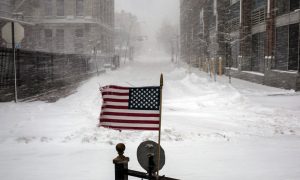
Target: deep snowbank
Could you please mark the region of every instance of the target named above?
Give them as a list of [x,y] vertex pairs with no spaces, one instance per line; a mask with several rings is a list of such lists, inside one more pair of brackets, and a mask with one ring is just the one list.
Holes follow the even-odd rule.
[[[232,84],[228,84],[227,77],[218,77],[217,82],[213,82],[206,74],[194,69],[189,74],[186,67],[179,68],[175,65],[171,64],[168,58],[142,58],[138,61],[128,63],[117,71],[112,71],[98,77],[94,77],[80,86],[75,93],[55,103],[36,102],[8,103],[0,103],[0,156],[0,179],[65,179],[113,179],[113,170],[111,162],[115,155],[114,146],[119,142],[125,142],[128,148],[125,154],[132,158],[130,166],[136,169],[140,169],[135,157],[136,148],[140,142],[149,139],[157,141],[157,132],[123,131],[121,132],[97,127],[101,104],[99,87],[109,84],[114,84],[126,86],[141,86],[158,85],[160,73],[164,73],[162,143],[167,155],[167,163],[162,173],[179,178],[186,179],[294,179],[300,178],[299,166],[300,158],[300,97],[298,93],[264,86],[234,79]],[[180,161],[180,165],[174,165]]]

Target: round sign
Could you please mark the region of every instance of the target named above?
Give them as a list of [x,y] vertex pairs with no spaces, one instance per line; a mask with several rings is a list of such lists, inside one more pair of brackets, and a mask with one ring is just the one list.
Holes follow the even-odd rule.
[[[137,150],[137,157],[139,164],[148,172],[151,168],[153,173],[158,171],[157,161],[158,159],[158,145],[156,142],[152,141],[145,141],[140,144]],[[160,171],[163,167],[165,163],[165,153],[161,146],[160,147],[160,156],[159,169]]]
[[[2,31],[2,37],[6,42],[11,44],[12,42],[12,22],[8,22],[7,24],[3,26]],[[19,43],[23,40],[24,36],[24,29],[19,23],[15,22],[14,23],[14,29],[15,43]]]

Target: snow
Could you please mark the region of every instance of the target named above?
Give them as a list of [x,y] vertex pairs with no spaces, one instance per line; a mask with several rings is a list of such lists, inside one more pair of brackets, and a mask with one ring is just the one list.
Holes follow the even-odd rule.
[[282,73],[295,74],[296,76],[298,72],[296,71],[289,71],[277,70],[273,70],[271,71]]
[[148,139],[157,141],[157,132],[125,131],[121,132],[97,127],[101,103],[99,87],[109,84],[143,86],[159,85],[160,72],[164,74],[162,134],[162,145],[166,153],[166,164],[161,173],[171,177],[187,180],[204,179],[248,179],[281,180],[285,179],[296,180],[300,178],[300,94],[297,92],[269,87],[232,78],[232,84],[228,84],[228,77],[223,76],[217,78],[217,83],[209,79],[207,74],[194,69],[190,72],[186,66],[179,67],[171,63],[170,58],[154,57],[141,57],[132,62],[128,62],[116,71],[110,71],[97,77],[92,78],[81,85],[75,93],[54,103],[38,102],[0,103],[0,179],[15,180],[48,180],[52,179],[65,180],[87,179],[92,180],[102,180],[114,179],[114,168],[111,160],[116,157],[115,145],[120,142],[126,143],[125,155],[130,157],[129,168],[142,171],[136,159],[136,149],[141,142]]
[[257,72],[251,71],[242,71],[242,72],[256,75],[260,76],[264,76],[264,73]]

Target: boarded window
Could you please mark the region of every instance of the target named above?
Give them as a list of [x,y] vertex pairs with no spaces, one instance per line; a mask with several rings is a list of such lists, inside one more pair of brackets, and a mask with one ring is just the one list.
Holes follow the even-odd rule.
[[57,0],[56,2],[57,12],[57,16],[64,16],[64,0]]

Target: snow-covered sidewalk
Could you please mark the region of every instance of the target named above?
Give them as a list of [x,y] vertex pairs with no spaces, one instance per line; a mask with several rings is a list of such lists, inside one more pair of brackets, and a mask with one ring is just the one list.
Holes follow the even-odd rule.
[[218,77],[217,82],[213,82],[206,74],[194,69],[189,74],[185,67],[179,68],[171,63],[168,58],[143,58],[127,64],[117,71],[113,71],[91,79],[78,88],[76,93],[54,103],[37,102],[7,103],[0,103],[0,179],[7,180],[36,180],[45,179],[72,180],[76,179],[107,180],[114,178],[112,159],[116,156],[115,145],[120,142],[124,142],[127,147],[125,154],[131,158],[129,165],[132,169],[143,170],[139,166],[136,159],[136,149],[141,142],[148,139],[157,141],[157,132],[126,131],[120,132],[97,127],[101,103],[99,87],[104,85],[111,84],[129,86],[140,86],[159,85],[160,72],[164,74],[162,138],[162,145],[166,152],[166,164],[161,173],[172,177],[189,180],[202,179],[262,179],[279,180],[288,179],[295,180],[300,178],[300,93],[259,85],[236,79],[232,79],[232,84],[228,84],[228,77]]

